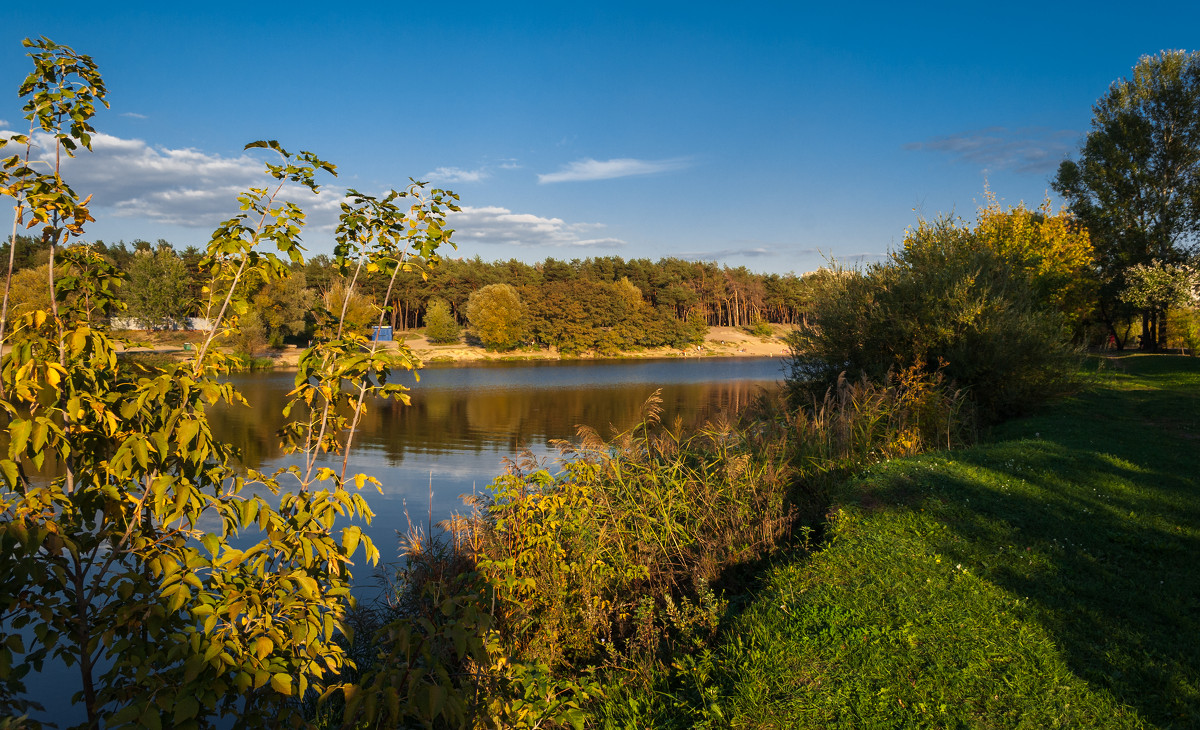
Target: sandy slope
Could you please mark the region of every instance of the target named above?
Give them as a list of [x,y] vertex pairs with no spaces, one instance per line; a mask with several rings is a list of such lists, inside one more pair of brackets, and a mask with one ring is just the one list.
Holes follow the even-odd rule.
[[[704,344],[698,348],[683,350],[671,348],[657,348],[634,353],[626,353],[620,356],[630,358],[657,358],[731,356],[749,357],[782,356],[787,353],[787,348],[780,338],[789,330],[785,327],[775,326],[776,336],[766,341],[735,328],[727,327],[712,327]],[[405,342],[425,363],[436,362],[504,361],[528,359],[561,359],[557,350],[516,351],[507,353],[489,352],[481,347],[464,344],[439,345],[431,343],[422,336],[412,337]],[[299,349],[287,349],[277,356],[277,367],[294,367],[299,356]],[[596,356],[586,354],[576,359],[588,359]]]
[[[786,346],[776,336],[766,341],[737,329],[728,327],[712,327],[705,342],[701,347],[685,350],[670,348],[656,348],[634,353],[625,353],[620,357],[645,358],[724,356],[761,356],[782,355],[786,353]],[[437,345],[429,342],[422,336],[406,341],[414,352],[426,362],[441,361],[505,360],[524,359],[559,359],[561,355],[555,350],[519,351],[508,353],[488,352],[481,347],[469,346],[465,344]],[[578,359],[588,359],[597,356],[586,353]]]
[[[764,340],[733,327],[711,327],[704,345],[691,349],[659,348],[623,354],[617,357],[628,358],[729,357],[751,357],[784,356],[788,349],[781,339],[789,330],[787,326],[774,325],[775,337]],[[425,362],[511,361],[516,360],[561,359],[557,350],[516,351],[505,353],[489,352],[481,347],[464,344],[439,345],[431,343],[420,334],[410,333],[405,343]],[[293,346],[281,351],[266,354],[276,360],[276,368],[295,368],[301,351]],[[172,353],[182,357],[187,354],[179,344],[149,344],[144,347],[130,347],[129,351]],[[590,359],[597,356],[586,354],[572,359]]]

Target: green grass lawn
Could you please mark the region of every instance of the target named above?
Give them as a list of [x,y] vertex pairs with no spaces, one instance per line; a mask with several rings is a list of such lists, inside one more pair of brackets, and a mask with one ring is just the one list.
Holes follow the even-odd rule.
[[611,693],[601,717],[607,726],[825,728],[1200,727],[1200,361],[1178,357],[1133,355],[1107,360],[1090,390],[1035,417],[1004,424],[980,447],[880,464],[839,491],[823,549],[809,555],[778,559],[766,572],[752,600],[731,612],[711,653],[677,659],[674,675],[653,694]]

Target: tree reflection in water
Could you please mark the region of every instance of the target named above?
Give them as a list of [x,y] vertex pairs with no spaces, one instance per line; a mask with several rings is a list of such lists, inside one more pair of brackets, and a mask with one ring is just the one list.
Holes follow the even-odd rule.
[[[686,427],[697,426],[723,412],[737,411],[761,390],[779,387],[781,361],[773,359],[706,359],[649,361],[490,363],[458,367],[434,367],[421,371],[420,383],[412,383],[412,405],[376,401],[362,420],[351,461],[353,469],[379,477],[385,493],[366,495],[377,515],[369,530],[386,557],[395,530],[406,528],[405,508],[423,523],[431,515],[435,522],[461,508],[460,495],[484,489],[504,468],[503,460],[525,449],[548,459],[557,454],[550,441],[575,438],[577,426],[588,425],[605,435],[634,425],[649,394],[661,387],[666,424],[679,417]],[[215,434],[240,448],[245,465],[268,470],[287,464],[275,433],[284,423],[279,411],[295,379],[292,373],[250,373],[231,376],[251,406],[215,408],[210,419]]]

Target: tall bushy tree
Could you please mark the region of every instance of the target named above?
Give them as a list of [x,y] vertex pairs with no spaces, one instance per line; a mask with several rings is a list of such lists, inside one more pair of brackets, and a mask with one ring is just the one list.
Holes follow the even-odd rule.
[[1093,317],[1097,287],[1094,249],[1087,231],[1074,216],[1064,211],[1055,212],[1048,199],[1035,211],[1022,204],[1004,209],[989,190],[986,205],[980,209],[974,229],[974,236],[978,244],[988,248],[1013,265],[1029,282],[1035,295],[1059,312],[1077,337],[1083,337],[1083,326]]
[[[1118,79],[1094,106],[1092,125],[1077,160],[1063,161],[1051,186],[1064,197],[1091,234],[1102,279],[1100,307],[1111,334],[1123,345],[1117,322],[1129,313],[1122,310],[1120,295],[1131,267],[1156,259],[1169,264],[1180,263],[1195,250],[1200,236],[1200,52],[1165,51],[1139,59],[1130,78]],[[1162,314],[1142,309],[1142,346],[1154,349],[1160,334],[1156,328]]]
[[435,298],[430,300],[427,308],[425,320],[426,326],[426,336],[429,341],[436,343],[451,343],[459,341],[461,334],[459,326],[452,313],[449,304],[444,300]]
[[1200,291],[1200,280],[1192,266],[1164,263],[1154,259],[1149,264],[1139,264],[1130,268],[1125,274],[1126,286],[1119,295],[1122,301],[1143,311],[1149,312],[1152,319],[1162,326],[1160,345],[1167,345],[1165,331],[1166,313],[1172,308],[1194,304]]
[[792,353],[788,383],[791,394],[801,405],[822,392],[844,372],[882,382],[890,370],[916,367],[929,372],[940,370],[969,392],[985,419],[994,420],[1018,413],[1068,386],[1077,361],[1061,315],[1033,285],[1022,260],[1004,256],[975,231],[950,219],[942,219],[910,229],[902,249],[892,254],[889,261],[860,270],[837,270],[813,283],[817,290],[810,317],[789,336]]
[[33,268],[23,269],[13,274],[5,290],[8,303],[10,318],[35,310],[49,310],[52,296],[49,279],[49,264]]
[[[326,688],[349,663],[343,645],[352,559],[378,560],[378,552],[357,524],[339,525],[340,518],[370,519],[372,513],[358,490],[371,478],[347,473],[348,454],[368,395],[406,398],[391,374],[417,364],[408,350],[382,350],[339,325],[301,357],[284,439],[301,464],[266,474],[240,467],[232,447],[214,438],[206,414],[212,404],[243,402],[231,384],[218,378],[230,363],[213,342],[237,333],[238,316],[250,310],[247,284],[276,280],[302,259],[303,210],[281,196],[287,185],[319,190],[317,177],[335,168],[308,152],[292,154],[273,141],[250,144],[279,156],[266,166],[269,183],[238,196],[239,213],[215,230],[204,258],[214,329],[187,362],[149,368],[117,357],[117,344],[93,315],[114,303],[119,275],[95,250],[62,246],[91,220],[86,202],[64,182],[57,167],[47,172],[29,163],[34,132],[53,139],[55,159],[90,147],[89,119],[106,94],[93,59],[43,38],[27,42],[36,69],[21,87],[32,132],[0,140],[0,147],[17,147],[0,165],[0,192],[15,199],[16,221],[36,230],[51,252],[49,305],[0,322],[0,414],[9,438],[0,466],[0,716],[31,710],[21,678],[53,657],[76,668],[88,727],[210,727],[217,716],[235,715],[243,727],[301,723],[297,697]],[[350,190],[339,217],[336,265],[352,276],[367,268],[394,274],[416,257],[431,262],[448,235],[442,226],[445,211],[456,209],[452,194],[413,187],[376,199]],[[320,465],[321,454],[341,453],[340,469]],[[20,631],[31,631],[38,643],[27,646]]]
[[323,307],[318,311],[318,331],[328,336],[335,332],[346,330],[365,335],[373,325],[378,323],[382,311],[370,296],[359,292],[352,282],[343,277],[335,279],[328,290],[323,294],[321,303]]
[[465,306],[465,312],[473,334],[489,349],[502,350],[511,350],[520,343],[526,333],[525,307],[516,289],[509,284],[491,284],[472,293]]
[[129,314],[136,319],[142,327],[149,329],[176,328],[183,326],[194,307],[190,292],[192,280],[184,263],[171,247],[164,244],[151,251],[141,251],[134,255],[128,273],[128,283],[125,288]]
[[315,293],[308,288],[305,274],[302,270],[291,272],[285,276],[269,282],[253,298],[253,304],[265,330],[266,342],[273,347],[281,347],[285,337],[303,335],[308,325],[307,319],[315,301]]

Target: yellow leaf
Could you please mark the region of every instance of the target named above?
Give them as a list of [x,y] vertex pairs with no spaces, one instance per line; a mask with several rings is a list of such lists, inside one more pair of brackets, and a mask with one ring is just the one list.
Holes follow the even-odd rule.
[[257,639],[255,643],[255,652],[258,659],[262,659],[273,651],[274,645],[270,638],[263,636]]
[[271,676],[270,683],[273,689],[282,694],[289,695],[293,692],[291,687],[292,677],[284,673],[277,673]]
[[352,555],[357,547],[361,536],[361,528],[355,526],[351,526],[343,529],[342,534],[342,543],[347,556]]

